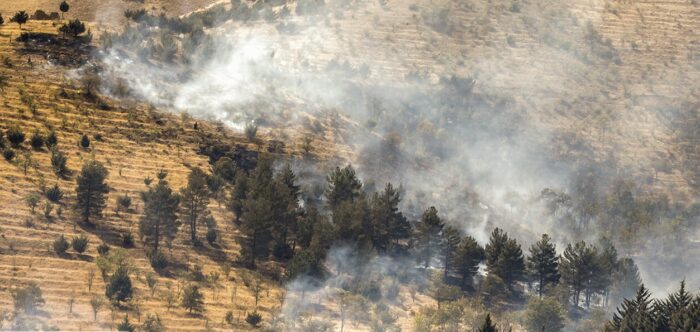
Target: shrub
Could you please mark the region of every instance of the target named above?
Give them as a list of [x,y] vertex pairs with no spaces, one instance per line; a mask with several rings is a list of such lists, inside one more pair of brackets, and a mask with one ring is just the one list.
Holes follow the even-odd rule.
[[206,234],[206,238],[207,242],[211,245],[213,245],[217,238],[217,234],[214,228],[209,228]]
[[81,254],[85,252],[86,251],[89,240],[83,235],[80,236],[72,239],[71,244],[72,248],[78,253]]
[[260,324],[262,320],[262,316],[256,311],[248,314],[245,319],[247,323],[254,327],[256,327]]
[[134,241],[133,236],[131,233],[127,232],[121,235],[122,245],[125,248],[129,248],[134,246]]
[[234,321],[234,317],[232,311],[227,311],[226,315],[225,316],[225,320],[227,324],[232,325],[233,325]]
[[67,163],[67,157],[60,151],[55,147],[50,151],[52,152],[51,157],[51,163],[53,170],[56,175],[60,177],[64,177],[68,173],[68,169],[66,165]]
[[50,148],[51,148],[55,147],[58,143],[58,139],[56,134],[52,129],[48,134],[46,138],[45,145]]
[[128,209],[131,205],[132,201],[130,197],[129,196],[125,194],[124,196],[121,196],[117,198],[117,203],[120,208]]
[[30,139],[30,144],[34,149],[38,150],[42,148],[44,146],[45,142],[44,137],[38,132],[34,132]]
[[15,158],[15,154],[14,150],[8,148],[3,151],[3,155],[4,159],[10,162]]
[[28,314],[33,314],[38,308],[42,306],[45,302],[42,296],[42,291],[36,283],[31,283],[25,287],[13,290],[12,295],[14,307],[16,311],[22,311]]
[[81,147],[85,149],[89,148],[90,144],[90,141],[87,135],[83,134],[81,137],[80,144]]
[[246,125],[245,130],[244,128],[245,135],[249,141],[254,141],[257,135],[258,127],[255,125],[251,123],[251,124]]
[[565,311],[555,298],[532,298],[527,306],[526,317],[526,324],[529,330],[534,331],[538,330],[547,331],[560,331],[564,328],[565,322]]
[[79,19],[75,19],[70,21],[59,28],[59,32],[63,33],[65,36],[65,34],[69,34],[76,38],[81,34],[86,31],[85,25]]
[[132,297],[133,293],[132,284],[130,278],[128,274],[128,269],[124,266],[119,266],[116,271],[112,274],[106,287],[106,295],[109,299],[118,304],[122,302],[126,301]]
[[110,249],[109,245],[103,242],[97,248],[97,252],[102,256],[104,256],[108,254]]
[[128,314],[121,323],[117,325],[117,330],[121,332],[133,332],[136,330],[134,325],[130,324],[128,317]]
[[153,254],[152,254],[150,258],[150,262],[151,266],[155,269],[163,269],[167,267],[168,263],[166,256],[160,251],[157,252]]
[[62,191],[58,186],[57,184],[53,184],[55,185],[51,187],[47,190],[46,190],[45,194],[48,200],[52,202],[57,203],[61,200],[63,196],[63,192]]
[[203,310],[203,294],[199,291],[199,287],[195,285],[189,285],[184,289],[182,297],[182,306],[188,310],[192,314],[201,313]]
[[38,204],[40,199],[38,195],[34,193],[30,193],[26,198],[26,202],[27,206],[31,209],[31,213],[33,214],[35,213],[35,209]]
[[164,327],[158,315],[156,314],[151,315],[149,314],[142,325],[141,330],[145,332],[160,332],[164,331]]
[[205,277],[202,271],[202,267],[200,265],[196,264],[193,267],[192,271],[190,273],[190,280],[197,282],[201,282],[204,281]]
[[61,255],[65,254],[65,253],[69,247],[69,243],[68,242],[63,235],[60,235],[53,243],[53,248],[55,252],[59,255]]
[[19,146],[20,144],[24,142],[25,138],[25,134],[16,126],[10,127],[7,133],[7,138],[10,143],[15,147]]

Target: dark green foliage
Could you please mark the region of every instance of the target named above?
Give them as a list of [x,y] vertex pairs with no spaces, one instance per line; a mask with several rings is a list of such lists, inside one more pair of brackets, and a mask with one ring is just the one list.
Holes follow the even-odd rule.
[[69,34],[76,38],[81,34],[86,31],[85,24],[80,21],[79,19],[75,19],[70,21],[59,28],[59,32],[63,33],[65,36],[65,34]]
[[83,235],[81,235],[81,236],[73,238],[71,242],[71,247],[72,245],[73,250],[80,254],[84,253],[87,248],[89,240]]
[[454,268],[456,272],[461,279],[461,283],[460,284],[463,289],[473,289],[473,279],[478,271],[479,265],[485,258],[485,253],[484,248],[480,246],[474,238],[470,236],[466,236],[462,240],[457,248],[454,262],[455,266]]
[[129,209],[130,205],[131,207],[132,199],[126,194],[117,198],[117,203],[120,209]]
[[69,247],[69,243],[68,242],[63,235],[60,235],[53,243],[53,248],[55,252],[59,255],[63,255],[67,251]]
[[578,306],[581,292],[584,292],[586,307],[590,306],[590,299],[593,294],[604,290],[607,286],[607,279],[598,251],[595,247],[588,245],[583,241],[575,244],[573,247],[569,244],[563,254],[560,267],[560,271],[562,279],[573,291],[573,303],[576,308]]
[[242,172],[236,176],[235,183],[231,196],[231,200],[229,202],[227,207],[234,213],[236,218],[235,222],[238,223],[240,222],[240,218],[243,212],[243,202],[245,201],[248,188],[248,177]]
[[399,245],[399,241],[410,237],[411,233],[411,225],[398,208],[401,201],[399,190],[393,187],[391,183],[387,183],[383,192],[374,194],[370,203],[371,211],[371,220],[373,231],[373,244],[376,249],[382,252],[387,251]]
[[557,284],[560,278],[558,269],[559,259],[557,255],[555,246],[547,234],[543,234],[541,240],[531,246],[529,250],[530,252],[527,263],[528,271],[533,281],[537,282],[537,287],[539,296],[542,297],[545,288],[551,284]]
[[444,224],[437,214],[438,212],[436,208],[431,207],[423,213],[421,220],[416,227],[416,235],[417,257],[419,262],[423,262],[425,268],[428,268],[433,257],[438,252],[440,245],[440,234],[444,226]]
[[636,296],[632,300],[625,299],[606,327],[606,331],[624,331],[647,332],[651,332],[655,331],[654,310],[650,292],[642,285],[637,292]]
[[21,30],[22,25],[26,23],[29,19],[29,14],[24,11],[19,11],[9,20],[12,22],[17,23],[20,27]]
[[374,230],[371,224],[371,218],[368,201],[364,195],[354,200],[342,201],[332,212],[332,218],[336,231],[336,236],[338,240],[355,247],[367,250],[372,248],[373,239],[375,238]]
[[16,312],[22,311],[27,314],[34,314],[45,302],[42,296],[42,292],[38,285],[32,282],[25,287],[13,290],[12,292],[13,304]]
[[67,157],[56,147],[51,148],[51,162],[52,168],[55,174],[59,177],[64,177],[68,174],[67,161]]
[[15,158],[15,154],[14,150],[8,148],[3,151],[3,156],[6,161],[10,162]]
[[490,272],[498,275],[511,290],[516,282],[524,280],[525,264],[522,249],[515,239],[509,238],[507,234],[497,227],[492,233],[489,242],[485,248],[487,262],[487,266]]
[[57,203],[62,199],[64,194],[63,194],[62,190],[58,187],[58,184],[53,184],[55,185],[51,187],[46,190],[45,194],[48,200],[52,202]]
[[214,244],[217,238],[217,233],[215,229],[213,228],[209,228],[207,231],[206,235],[206,239],[209,244],[212,245]]
[[443,278],[446,282],[450,281],[456,277],[458,273],[457,268],[457,250],[461,241],[461,235],[458,229],[452,226],[447,226],[443,228],[442,237],[442,249],[441,258],[444,265]]
[[316,255],[308,249],[305,249],[294,255],[287,265],[287,277],[291,280],[303,275],[315,277],[322,277],[324,272],[322,263]]
[[362,188],[362,184],[356,176],[355,171],[351,165],[349,165],[342,169],[336,167],[327,177],[328,188],[326,190],[326,195],[330,208],[334,209],[339,206],[342,202],[349,201],[353,201],[359,197]]
[[126,233],[122,233],[121,236],[122,247],[126,248],[130,248],[134,246],[134,242],[133,235],[129,232],[124,232]]
[[189,274],[189,278],[191,281],[198,282],[203,282],[206,278],[202,270],[202,269],[201,265],[195,264]]
[[87,135],[83,134],[81,137],[80,142],[80,148],[81,146],[84,150],[85,149],[89,148],[90,144],[90,141]]
[[199,168],[193,168],[188,177],[188,185],[180,190],[180,198],[181,216],[187,221],[190,229],[191,239],[193,244],[198,241],[196,233],[197,229],[197,225],[204,214],[208,206],[210,195],[207,185],[207,175]]
[[200,314],[203,310],[203,294],[199,291],[199,287],[195,285],[189,285],[185,287],[183,292],[181,306],[188,310],[190,314]]
[[108,172],[104,166],[98,161],[92,160],[85,163],[82,168],[81,172],[77,179],[76,195],[77,195],[75,208],[81,217],[83,222],[89,224],[91,217],[102,217],[102,211],[106,205],[106,194],[110,191],[105,182]]
[[132,297],[133,293],[132,284],[129,276],[127,267],[123,266],[119,266],[116,270],[110,277],[108,284],[106,286],[105,294],[110,300],[118,304],[124,302],[128,300]]
[[44,137],[38,132],[34,132],[31,137],[30,140],[30,144],[34,149],[38,150],[42,148],[44,146],[45,142]]
[[150,255],[149,260],[150,258],[150,263],[153,268],[158,270],[166,268],[168,264],[167,257],[160,251],[159,251],[152,254]]
[[58,143],[58,138],[55,132],[56,131],[51,130],[47,135],[45,144],[48,148],[52,148],[56,146]]
[[124,332],[135,332],[136,328],[136,327],[129,322],[129,320],[128,316],[129,315],[125,316],[124,320],[117,325],[117,331]]
[[477,331],[480,332],[498,332],[498,330],[491,320],[490,314],[487,314],[484,323]]
[[66,1],[62,1],[59,6],[60,11],[63,13],[65,13],[69,11],[70,7],[69,5]]
[[141,193],[141,197],[144,202],[144,213],[141,219],[139,227],[139,231],[142,237],[152,244],[153,252],[158,252],[158,250],[161,239],[165,239],[170,242],[174,238],[179,226],[179,221],[176,214],[180,203],[180,199],[178,195],[174,193],[164,178],[159,180],[158,184]]
[[6,135],[8,140],[12,145],[13,147],[17,147],[24,142],[25,138],[25,135],[18,126],[13,126],[8,129],[8,130]]
[[250,313],[248,314],[245,319],[247,323],[254,327],[257,327],[262,321],[262,316],[256,311],[252,313]]
[[694,300],[692,295],[685,289],[685,280],[683,280],[678,291],[669,295],[666,300],[657,300],[655,304],[657,322],[656,323],[657,329],[663,331],[696,331],[700,326],[700,316],[697,316],[700,296]]
[[103,242],[97,248],[97,252],[102,256],[106,256],[109,252],[110,248],[107,244]]
[[234,183],[234,182],[239,171],[232,159],[226,157],[222,157],[213,165],[212,170],[213,175],[215,175],[229,183]]

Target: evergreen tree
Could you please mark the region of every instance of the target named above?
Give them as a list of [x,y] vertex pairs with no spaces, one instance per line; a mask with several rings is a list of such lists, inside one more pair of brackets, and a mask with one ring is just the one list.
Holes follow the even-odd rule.
[[541,299],[545,287],[550,284],[557,284],[559,280],[558,261],[559,259],[557,255],[555,246],[547,234],[543,234],[541,240],[531,246],[529,250],[531,255],[528,258],[528,269],[530,274],[538,284],[538,294]]
[[67,163],[67,157],[56,147],[51,148],[51,163],[53,170],[57,177],[62,178],[66,176],[68,172]]
[[176,213],[180,203],[180,199],[178,195],[174,193],[165,179],[160,179],[158,184],[141,193],[141,197],[144,203],[144,213],[140,221],[139,230],[141,236],[146,238],[147,241],[152,243],[153,247],[152,255],[157,255],[160,241],[163,238],[169,241],[174,238],[179,226],[179,222]]
[[492,233],[488,243],[485,248],[488,272],[493,273],[499,276],[510,290],[516,282],[524,279],[525,267],[525,262],[521,247],[515,239],[511,239],[503,230],[496,228]]
[[454,277],[458,275],[457,256],[458,247],[460,246],[461,236],[459,230],[451,226],[447,226],[443,228],[442,237],[442,252],[441,256],[444,265],[443,278],[445,282],[451,281]]
[[661,331],[694,331],[690,329],[686,327],[697,326],[697,321],[700,320],[700,317],[693,317],[687,314],[693,302],[693,297],[685,288],[685,280],[682,280],[678,291],[669,295],[667,299],[656,302],[657,320],[657,329]]
[[[620,268],[620,261],[618,258],[617,251],[612,242],[609,238],[603,237],[600,241],[600,247],[602,248],[600,252],[600,260],[603,276],[606,277],[599,280],[603,283],[604,304],[607,308],[609,298],[610,288],[613,278]],[[625,295],[625,297],[631,297],[638,288],[640,284],[636,284],[630,294]]]
[[54,148],[58,143],[58,138],[54,130],[51,130],[47,135],[45,145],[50,148]]
[[204,304],[203,299],[204,299],[203,294],[199,291],[199,287],[195,285],[188,285],[183,292],[181,305],[188,310],[190,314],[199,314],[204,310],[203,305]]
[[638,268],[632,258],[624,258],[618,261],[618,266],[612,278],[613,282],[612,286],[611,295],[615,305],[621,303],[624,298],[632,298],[641,285],[642,281]]
[[20,30],[22,29],[22,25],[26,23],[29,19],[29,15],[24,11],[18,11],[9,21],[14,22],[18,24],[20,28]]
[[571,288],[574,293],[573,301],[575,306],[578,307],[581,292],[584,292],[586,306],[590,308],[590,298],[594,293],[602,291],[606,286],[605,280],[607,279],[604,273],[599,253],[595,247],[588,245],[583,241],[575,244],[573,247],[569,244],[563,254],[560,266],[560,271],[562,278]]
[[466,236],[462,240],[457,248],[454,262],[455,264],[455,269],[461,280],[461,287],[464,289],[473,289],[473,279],[479,269],[479,265],[485,258],[484,248],[480,246],[474,238],[470,236]]
[[240,223],[240,219],[243,212],[243,202],[245,201],[248,188],[248,176],[243,172],[239,172],[236,177],[228,207],[235,215],[235,221],[237,224]]
[[387,251],[393,246],[398,245],[398,241],[409,238],[411,233],[411,225],[401,212],[399,211],[398,206],[401,200],[399,190],[393,187],[391,183],[387,183],[383,192],[374,194],[371,202],[372,222],[374,233],[373,245],[380,251]]
[[614,314],[612,319],[606,326],[605,330],[610,332],[615,331],[654,332],[656,324],[654,317],[653,303],[650,299],[651,293],[642,285],[637,292],[635,298],[631,300],[625,299],[621,305]]
[[233,160],[228,157],[222,157],[213,164],[212,170],[212,174],[217,176],[229,183],[234,183],[239,173],[240,173]]
[[192,244],[194,245],[198,242],[196,233],[197,229],[197,225],[204,214],[207,208],[209,202],[210,196],[207,185],[207,175],[199,168],[195,167],[188,176],[188,185],[180,190],[181,204],[181,214],[187,222],[190,228],[190,232]]
[[526,325],[529,331],[555,332],[562,331],[565,325],[565,313],[560,303],[555,298],[533,298],[529,301],[525,315],[526,321]]
[[327,177],[328,187],[326,191],[326,198],[327,196],[329,206],[332,210],[339,206],[343,201],[353,201],[359,197],[362,188],[362,184],[356,176],[355,171],[351,165],[349,165],[342,169],[336,167]]
[[62,1],[59,6],[59,8],[62,13],[62,19],[64,18],[64,14],[68,12],[70,8],[69,4],[65,1]]
[[102,211],[106,205],[106,195],[109,191],[109,188],[105,182],[108,172],[104,166],[98,161],[92,160],[85,163],[82,168],[81,172],[77,179],[76,195],[77,195],[75,207],[81,217],[84,223],[89,224],[91,217],[102,217]]
[[495,228],[490,237],[489,242],[485,247],[486,261],[488,269],[493,269],[498,260],[500,254],[508,239],[507,234],[503,230],[499,228]]
[[478,332],[498,332],[498,330],[491,320],[490,314],[487,314],[484,323],[478,330]]
[[275,198],[275,192],[278,188],[274,184],[273,172],[270,160],[266,159],[261,159],[248,180],[248,190],[246,193],[246,199],[242,202],[241,231],[244,236],[242,245],[243,255],[248,261],[248,266],[255,269],[255,262],[257,257],[261,257],[266,258],[269,254],[270,244],[272,240],[271,233],[271,229],[275,222],[276,215],[272,199]]
[[132,297],[133,293],[132,284],[129,276],[127,267],[122,265],[117,268],[110,278],[105,291],[106,296],[112,301],[117,304],[128,300]]
[[274,220],[276,221],[275,225],[276,255],[280,258],[289,256],[291,253],[291,248],[288,244],[288,238],[290,234],[294,234],[297,228],[297,221],[299,205],[299,187],[295,184],[296,178],[289,164],[286,164],[275,178],[273,185],[275,187],[272,191],[273,196],[272,201],[275,214]]
[[418,252],[417,255],[418,259],[423,262],[426,269],[428,268],[433,257],[439,249],[440,245],[440,234],[443,230],[444,224],[438,215],[438,211],[435,207],[431,207],[423,213],[421,220],[416,227],[416,244]]
[[361,249],[368,250],[372,248],[373,240],[375,237],[372,225],[370,212],[368,202],[364,195],[352,201],[343,201],[333,210],[332,219],[337,231],[337,238],[345,243]]

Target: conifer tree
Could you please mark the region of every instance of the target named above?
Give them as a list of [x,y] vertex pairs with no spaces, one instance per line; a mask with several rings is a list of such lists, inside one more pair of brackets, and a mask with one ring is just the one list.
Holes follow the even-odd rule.
[[140,221],[139,228],[140,235],[145,238],[147,242],[151,242],[153,249],[152,255],[157,255],[159,246],[161,239],[172,240],[177,232],[179,223],[176,212],[180,203],[180,197],[172,191],[167,181],[164,178],[159,180],[158,184],[148,188],[148,191],[142,192],[141,197],[144,203],[144,213]]
[[501,252],[506,243],[508,239],[507,234],[503,230],[499,228],[495,228],[491,235],[489,239],[489,243],[485,247],[486,261],[487,265],[491,270],[497,262]]
[[474,238],[470,236],[466,236],[461,241],[456,251],[455,260],[456,270],[461,279],[461,287],[464,289],[473,289],[473,279],[479,269],[479,265],[485,258],[484,248],[480,246]]
[[106,287],[105,293],[107,298],[117,304],[127,301],[132,297],[133,293],[132,284],[130,278],[128,274],[128,268],[122,265],[117,267],[117,268],[110,278]]
[[642,285],[637,292],[636,297],[630,300],[625,299],[621,305],[613,315],[612,319],[606,326],[605,330],[610,332],[615,331],[656,332],[654,315],[653,302],[649,299],[651,295],[648,289]]
[[375,247],[381,251],[387,251],[393,246],[398,245],[398,240],[410,238],[411,229],[411,225],[403,214],[399,211],[398,206],[401,200],[399,190],[393,187],[391,183],[387,183],[383,192],[374,194],[371,203],[372,217],[372,224],[374,231],[374,237],[373,242]]
[[528,258],[528,270],[533,279],[538,282],[538,294],[541,299],[545,287],[550,284],[555,284],[559,282],[558,261],[559,259],[556,253],[556,249],[550,238],[547,234],[543,234],[541,240],[531,246],[529,250],[531,255]]
[[59,8],[62,13],[62,19],[64,18],[64,14],[68,12],[70,8],[69,4],[65,1],[64,1],[60,3]]
[[625,298],[632,298],[641,285],[642,281],[638,268],[632,258],[622,258],[617,264],[617,268],[612,278],[613,282],[612,287],[611,296],[616,306],[618,304]]
[[444,265],[443,278],[445,282],[449,282],[452,278],[458,274],[457,267],[457,253],[461,240],[461,235],[458,229],[451,226],[447,226],[443,228],[442,237],[442,252],[441,256]]
[[91,217],[102,217],[102,211],[106,205],[106,195],[109,191],[109,188],[105,182],[108,172],[104,166],[98,161],[92,160],[85,163],[82,168],[81,172],[77,179],[76,195],[77,195],[75,208],[81,217],[84,223],[89,224]]
[[183,292],[181,305],[188,310],[190,314],[197,314],[202,312],[204,308],[203,307],[204,302],[203,301],[204,298],[202,293],[199,291],[199,287],[195,285],[188,285]]
[[686,328],[697,324],[693,324],[693,320],[698,320],[698,317],[694,318],[686,314],[693,302],[693,296],[685,288],[685,280],[682,280],[678,291],[670,294],[666,300],[659,301],[656,303],[657,315],[657,328],[662,331],[693,331]]
[[487,262],[487,267],[490,273],[497,274],[510,289],[515,283],[524,279],[525,267],[525,262],[521,247],[515,239],[509,238],[507,234],[497,227],[492,233],[489,242],[486,246],[485,250]]
[[243,255],[247,260],[249,268],[255,268],[256,257],[265,257],[269,254],[270,244],[272,240],[271,231],[275,221],[275,213],[273,206],[272,198],[275,197],[274,192],[277,188],[274,185],[273,172],[270,161],[266,159],[261,159],[248,180],[248,188],[245,199],[242,203],[241,230],[245,237],[242,244]]
[[181,204],[181,216],[185,219],[189,226],[192,244],[194,245],[198,242],[197,237],[197,225],[205,212],[209,203],[210,195],[207,185],[207,176],[201,169],[196,167],[192,170],[188,176],[188,185],[180,190]]
[[29,14],[28,14],[24,11],[19,11],[9,20],[12,22],[14,22],[18,24],[20,28],[20,30],[22,29],[22,25],[26,23],[29,19]]
[[418,252],[417,254],[418,259],[423,262],[425,268],[428,268],[433,257],[439,249],[440,245],[440,234],[443,230],[444,224],[438,215],[438,211],[435,207],[431,207],[423,213],[421,220],[416,227],[416,244]]
[[354,168],[350,165],[349,165],[342,169],[336,167],[327,177],[328,187],[326,191],[326,196],[328,200],[329,207],[334,210],[341,202],[348,201],[353,201],[359,197],[362,188],[362,184],[356,175]]
[[574,294],[573,299],[575,306],[578,306],[581,292],[584,292],[586,306],[590,307],[590,298],[594,293],[602,291],[606,285],[604,281],[607,280],[603,270],[601,260],[598,252],[596,248],[582,241],[575,244],[573,247],[569,243],[563,254],[560,266],[560,271],[562,278],[567,285],[570,286]]
[[243,202],[245,201],[248,188],[248,176],[243,172],[239,172],[236,177],[231,196],[230,200],[227,207],[235,214],[235,221],[237,224],[240,223],[240,219],[243,212]]

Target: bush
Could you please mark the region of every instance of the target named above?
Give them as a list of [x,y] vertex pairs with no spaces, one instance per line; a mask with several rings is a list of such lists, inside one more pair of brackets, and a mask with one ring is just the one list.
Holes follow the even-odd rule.
[[38,132],[34,132],[30,139],[30,144],[34,149],[38,150],[42,148],[44,146],[45,142],[44,137]]
[[565,310],[557,300],[553,298],[532,298],[527,305],[526,318],[526,325],[530,331],[560,331],[564,328],[565,316]]
[[57,203],[61,200],[63,196],[63,192],[62,191],[58,186],[57,184],[54,184],[54,186],[50,187],[46,192],[45,194],[48,200],[52,202]]
[[209,228],[206,234],[206,238],[207,242],[211,245],[213,245],[217,238],[217,234],[214,228]]
[[67,162],[67,157],[55,147],[51,151],[51,163],[53,170],[56,175],[60,177],[64,177],[68,173]]
[[232,311],[227,311],[226,315],[225,316],[225,320],[227,324],[232,325],[233,325],[234,321],[234,317]]
[[141,330],[145,332],[161,332],[165,330],[163,325],[158,315],[156,314],[152,314],[154,315],[149,314],[142,325]]
[[71,245],[76,252],[80,254],[84,253],[86,251],[89,240],[83,235],[80,236],[72,239],[71,244]]
[[19,146],[20,144],[24,142],[25,138],[25,134],[16,126],[13,126],[8,130],[7,135],[8,141],[15,147]]
[[28,314],[33,314],[38,308],[42,306],[45,302],[42,296],[42,291],[36,283],[30,283],[28,286],[14,290],[12,293],[14,307],[16,311],[22,311]]
[[69,243],[68,242],[63,235],[60,235],[53,243],[53,248],[55,252],[59,255],[61,255],[65,254],[65,253],[69,247]]
[[26,202],[27,206],[31,209],[31,213],[33,214],[35,213],[35,209],[37,206],[39,202],[40,198],[37,194],[33,193],[30,193],[26,198]]
[[201,282],[204,281],[205,277],[202,271],[202,267],[200,265],[196,264],[193,267],[192,271],[190,273],[190,280],[197,282]]
[[3,151],[3,155],[4,159],[10,162],[15,158],[15,154],[14,150],[8,148]]
[[132,284],[130,278],[128,274],[128,269],[124,266],[120,266],[111,276],[107,285],[105,293],[108,298],[112,301],[118,304],[128,300],[132,297],[133,293]]
[[126,232],[121,235],[122,245],[125,248],[129,248],[134,246],[134,242],[133,235],[130,233]]
[[46,138],[45,145],[50,148],[51,148],[55,147],[58,143],[58,139],[56,134],[52,129],[48,134]]
[[109,245],[103,242],[97,248],[97,252],[102,256],[104,256],[108,254],[110,249]]
[[117,325],[117,331],[124,332],[135,332],[135,326],[131,324],[130,323],[127,315],[124,319],[120,324]]
[[203,311],[203,294],[199,291],[199,287],[195,285],[189,285],[184,289],[182,297],[182,306],[188,310],[191,314],[200,313]]
[[247,323],[254,327],[256,327],[260,324],[262,320],[262,316],[256,311],[252,313],[249,313],[245,319]]
[[117,203],[121,208],[128,209],[131,205],[132,201],[130,197],[129,196],[125,194],[124,196],[121,196],[117,198]]
[[80,20],[76,19],[70,21],[59,28],[59,32],[63,33],[64,34],[69,34],[76,38],[81,34],[86,31],[85,25]]
[[157,252],[153,254],[152,254],[150,258],[150,262],[151,266],[155,269],[163,269],[167,267],[168,263],[166,256],[160,251]]
[[81,137],[80,144],[81,147],[85,149],[89,148],[90,144],[90,141],[87,135],[83,134]]

